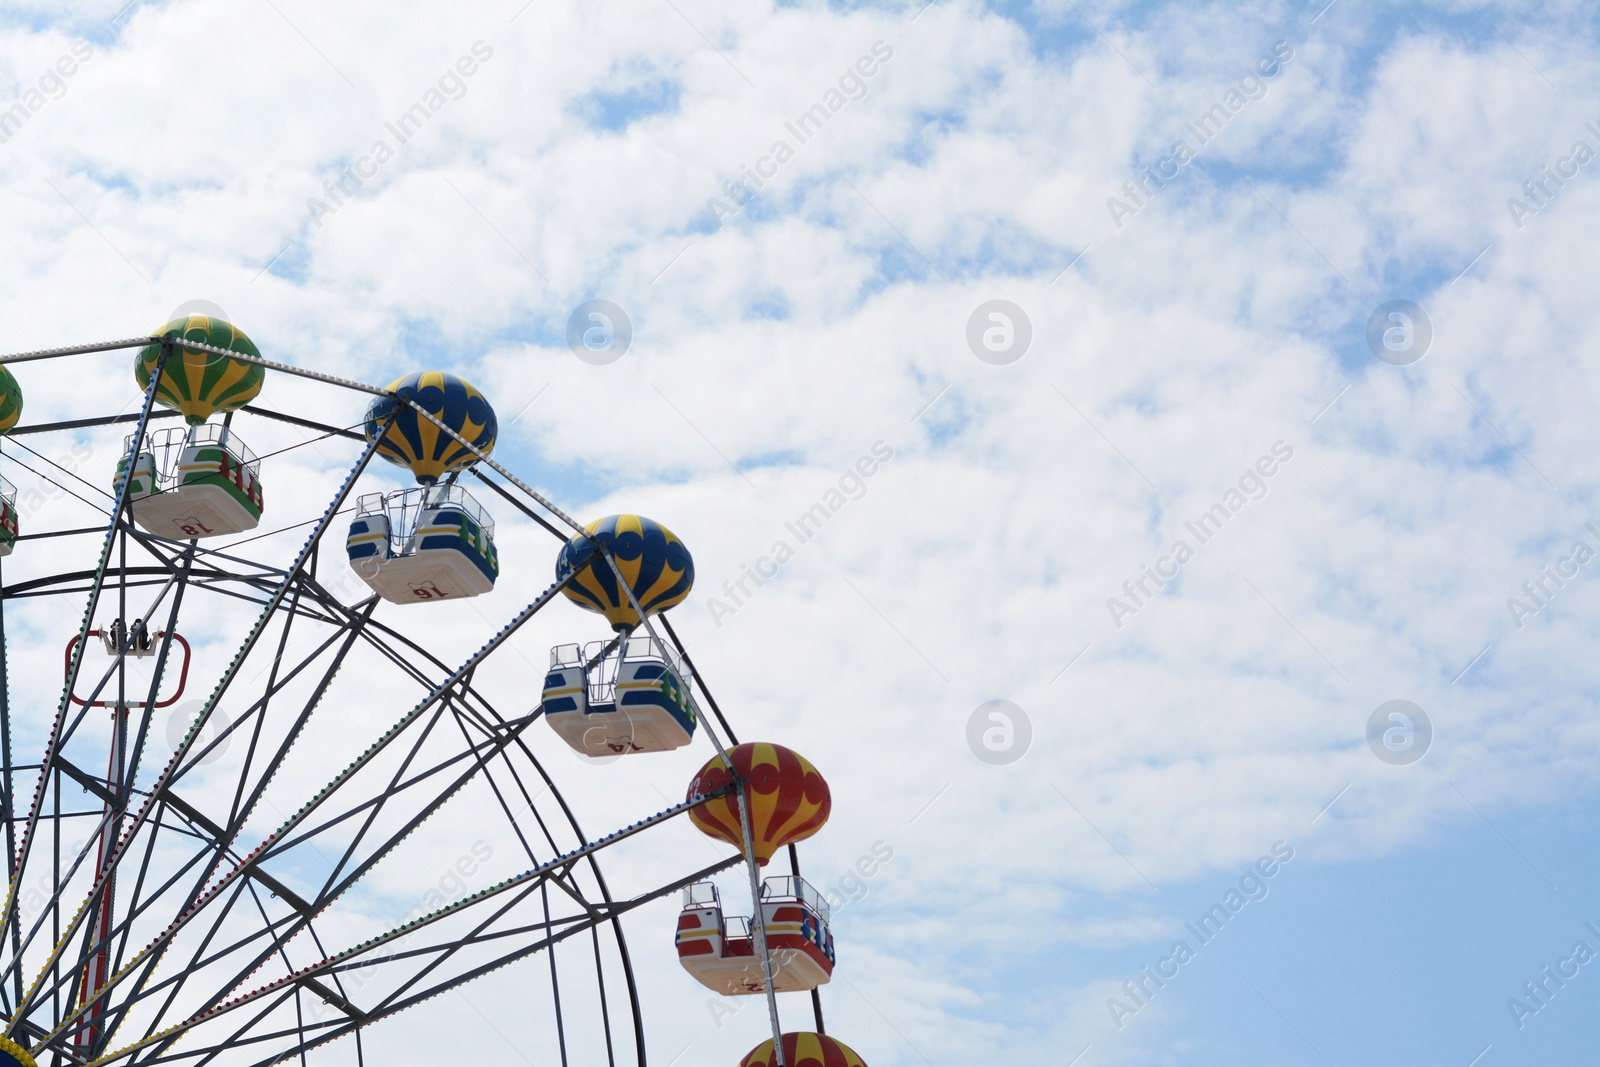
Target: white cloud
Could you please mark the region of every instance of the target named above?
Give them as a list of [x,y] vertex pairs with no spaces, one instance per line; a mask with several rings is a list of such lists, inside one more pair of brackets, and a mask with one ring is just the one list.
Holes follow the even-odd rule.
[[[1503,202],[1599,118],[1592,29],[1560,15],[1472,43],[1430,24],[1395,35],[1341,4],[1315,23],[1270,27],[1274,14],[1173,10],[1146,26],[1091,12],[1127,60],[1062,8],[1036,32],[968,3],[887,9],[531,6],[480,4],[351,13],[277,0],[228,14],[186,3],[133,8],[56,100],[0,148],[5,349],[136,334],[194,295],[220,302],[270,357],[383,383],[423,363],[448,365],[483,385],[505,417],[500,456],[582,519],[635,509],[671,526],[695,552],[702,584],[672,618],[743,737],[781,740],[809,756],[834,783],[834,822],[803,851],[808,873],[844,870],[873,839],[897,849],[884,881],[842,917],[841,972],[873,999],[826,991],[871,1063],[921,1062],[894,1027],[937,1063],[1078,1047],[1083,1022],[982,1016],[1013,981],[995,935],[1060,949],[1159,941],[1167,918],[1140,903],[1149,889],[1231,870],[1276,838],[1298,839],[1343,785],[1351,789],[1316,825],[1320,862],[1388,854],[1472,816],[1451,782],[1486,811],[1554,806],[1594,784],[1594,578],[1587,570],[1520,630],[1503,603],[1584,532],[1596,482],[1593,167],[1518,230]],[[671,906],[659,903],[628,921],[661,1062],[685,1043],[729,1061],[760,1038],[756,1005],[721,1032],[670,955]],[[593,833],[675,800],[706,750],[591,769],[540,736],[536,746]],[[1117,230],[1104,203],[1281,38],[1296,56],[1172,185]],[[706,604],[878,439],[897,454],[772,583],[718,628]],[[739,215],[712,231],[706,205],[879,39],[895,54]],[[1121,630],[1105,606],[1280,439],[1295,457]],[[315,226],[305,205],[481,39],[494,55],[373,180]],[[23,363],[29,422],[120,410],[136,398],[124,355],[69,378]],[[278,787],[286,806],[398,716],[409,686],[388,678],[373,708],[352,695],[312,751]],[[483,492],[499,523],[504,579],[478,607],[497,624],[549,582],[554,542]],[[352,450],[340,444],[330,466],[303,450],[267,462],[269,522],[312,519]],[[1362,733],[1372,707],[1403,695],[1434,716],[1437,750],[1408,770],[1374,761]],[[1433,349],[1408,369],[1371,360],[1361,333],[1371,308],[1392,297],[1419,301],[1434,321]],[[964,748],[970,710],[995,696],[1016,700],[1033,719],[1033,750],[1011,768],[980,766]],[[634,323],[633,349],[608,368],[579,363],[563,342],[568,313],[592,295],[621,303]],[[603,632],[560,604],[531,625],[494,685],[515,706],[530,704],[547,645]],[[963,340],[971,309],[1000,296],[1028,311],[1033,347],[1009,368],[980,364]],[[44,70],[84,25],[0,31],[0,56],[17,86]],[[494,628],[464,605],[451,614],[391,613],[454,663]],[[7,606],[12,653],[54,659],[77,610]],[[355,422],[363,402],[274,376],[263,400],[340,426]],[[216,675],[245,623],[242,608],[196,604],[200,679]],[[34,540],[6,560],[6,578],[93,564],[89,545]],[[595,95],[659,85],[666,106],[618,129],[597,128]],[[453,815],[410,846],[429,879],[467,821]],[[416,888],[403,877],[351,905],[351,937]],[[43,710],[56,700],[51,674],[12,678],[13,701]],[[40,529],[88,522],[88,507],[64,498],[27,520]],[[287,426],[249,422],[258,453],[301,441]],[[101,433],[88,481],[107,484],[119,433]],[[682,872],[677,852],[642,846],[641,872]],[[533,1049],[541,1022],[506,1018],[507,1035]],[[416,1022],[377,1027],[397,1060]],[[1040,971],[1041,1001],[1085,1001]],[[300,543],[288,534],[269,543],[280,562]]]

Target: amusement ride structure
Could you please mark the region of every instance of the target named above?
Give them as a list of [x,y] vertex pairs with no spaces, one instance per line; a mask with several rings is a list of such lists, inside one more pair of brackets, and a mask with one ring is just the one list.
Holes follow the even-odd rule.
[[[640,515],[613,515],[583,526],[491,458],[498,426],[491,403],[466,381],[436,370],[410,374],[381,388],[265,359],[245,334],[217,315],[183,315],[149,336],[0,357],[0,459],[97,508],[105,521],[91,528],[33,531],[9,481],[0,488],[0,795],[9,882],[0,914],[0,1067],[279,1063],[343,1038],[350,1062],[365,1064],[367,1028],[530,957],[547,962],[512,972],[549,1027],[548,1063],[647,1063],[635,957],[641,951],[670,956],[665,929],[642,951],[624,938],[622,915],[681,892],[674,951],[686,975],[721,995],[764,998],[774,1037],[746,1055],[743,1067],[862,1067],[858,1055],[825,1033],[818,991],[837,962],[827,903],[799,874],[795,844],[820,830],[832,809],[827,783],[808,761],[779,744],[739,742],[663,613],[689,596],[695,573],[689,550],[668,528]],[[702,742],[711,752],[680,803],[598,836],[588,835],[531,742],[544,729],[581,756],[640,760]],[[503,605],[484,644],[459,663],[408,624],[466,601],[487,621],[500,568],[493,518],[468,485],[558,538],[554,582],[526,604]],[[429,859],[420,841],[449,819],[502,831],[517,855],[481,889],[429,893],[402,921],[389,921],[374,901]],[[130,411],[24,426],[18,378],[32,365],[101,378],[119,351],[134,353]],[[335,489],[326,504],[257,533],[285,492],[255,455],[243,437],[287,425],[338,454]],[[606,864],[681,815],[732,854],[623,895],[613,894]],[[512,640],[534,615],[563,599],[606,617],[611,639],[555,646],[547,670],[517,652]],[[259,400],[268,371],[365,400],[365,415],[339,427],[271,408]],[[127,430],[115,464],[73,469],[45,456],[50,443]],[[376,457],[410,470],[415,487],[357,495],[356,485]],[[807,994],[816,1031],[781,1032],[778,996]],[[724,902],[713,875],[742,866],[740,904]],[[487,870],[489,847],[477,847],[446,874]],[[9,655],[7,632],[19,648],[54,647],[52,656]],[[38,756],[18,761],[13,742],[38,741]],[[781,851],[790,873],[761,875]],[[255,621],[231,633],[227,613]]]

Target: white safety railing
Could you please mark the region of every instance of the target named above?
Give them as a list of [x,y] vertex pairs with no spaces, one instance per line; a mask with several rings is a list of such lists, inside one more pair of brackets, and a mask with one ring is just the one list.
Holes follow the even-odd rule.
[[[179,467],[184,450],[190,446],[215,445],[225,450],[234,462],[249,469],[254,476],[259,477],[259,459],[229,427],[207,423],[195,427],[154,430],[146,434],[144,450],[153,456],[156,469],[156,489],[164,491],[176,484],[180,476]],[[124,439],[124,455],[132,448],[134,439],[132,434]]]
[[711,882],[698,882],[690,885],[683,890],[683,909],[720,907],[720,898],[716,885]]
[[824,923],[831,919],[831,907],[818,891],[801,877],[794,875],[782,875],[770,876],[764,880],[762,898],[764,904],[786,899],[799,901],[819,916]]
[[456,485],[433,485],[415,487],[384,493],[365,494],[357,498],[357,517],[383,514],[388,518],[391,555],[404,555],[410,552],[421,514],[425,510],[449,506],[463,511],[481,527],[491,541],[494,533],[494,521],[465,489]]
[[680,685],[687,686],[692,675],[683,664],[652,637],[644,635],[630,636],[622,649],[610,649],[611,641],[594,641],[581,645],[574,643],[554,646],[551,651],[550,669],[586,668],[587,698],[592,704],[608,704],[617,701],[615,688],[622,662],[654,661],[663,662],[679,680]]

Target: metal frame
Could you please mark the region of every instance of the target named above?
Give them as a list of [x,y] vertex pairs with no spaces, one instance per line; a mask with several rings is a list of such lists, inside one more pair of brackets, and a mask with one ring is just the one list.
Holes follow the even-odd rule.
[[[281,567],[231,551],[151,535],[133,525],[127,479],[101,527],[30,536],[104,535],[96,568],[0,586],[0,816],[5,825],[8,889],[0,914],[0,1010],[6,1033],[44,1064],[211,1063],[225,1051],[261,1065],[299,1056],[336,1038],[354,1034],[355,1062],[364,1064],[361,1028],[541,951],[548,957],[561,1062],[568,1063],[556,944],[586,933],[591,941],[609,1064],[620,1062],[600,934],[605,931],[623,975],[635,1063],[647,1062],[638,991],[620,916],[741,861],[756,873],[751,850],[626,899],[614,899],[599,864],[601,852],[714,798],[697,797],[603,837],[590,839],[524,737],[541,712],[507,718],[473,684],[478,668],[561,589],[559,582],[543,592],[454,669],[375,617],[376,596],[347,607],[315,577],[322,539],[376,450],[361,434],[248,405],[243,411],[362,443],[365,447],[289,566]],[[325,949],[316,920],[470,781],[487,785],[528,857],[526,872],[341,952]],[[345,660],[359,648],[422,687],[424,698],[253,850],[245,851],[245,826]],[[261,613],[164,769],[143,773],[157,697],[186,596],[229,596],[258,604]],[[69,654],[63,693],[39,763],[12,762],[13,721],[4,655],[6,601],[87,594],[87,607]],[[392,395],[377,387],[187,341],[138,338],[0,357],[0,365],[161,344],[162,354],[138,414],[17,427],[18,435],[133,422],[127,456],[138,455],[154,419],[155,383],[176,347],[205,350],[365,394]],[[164,613],[147,692],[133,692],[126,646],[112,657],[78,709],[74,690],[85,673],[85,640],[113,592],[118,618],[150,625]],[[563,542],[582,529],[576,521],[413,403],[412,407],[478,456],[473,476]],[[249,741],[227,816],[209,815],[185,797],[185,780],[226,737]],[[97,743],[85,717],[96,702],[123,708],[107,774],[90,774],[73,756]],[[338,856],[314,893],[299,895],[266,867],[324,848]],[[258,683],[259,695],[216,739],[200,740],[225,693]],[[667,644],[645,619],[645,631],[684,665],[731,741],[732,731],[669,624]],[[362,970],[392,978],[394,987],[374,1000],[351,975]],[[49,891],[36,916],[23,919],[21,890],[40,881]],[[34,772],[39,784],[25,808],[16,801],[17,776]],[[104,984],[88,989],[83,978],[96,958],[112,961]],[[315,947],[316,961],[296,964],[287,949],[296,936]],[[65,800],[75,785],[98,805],[75,811]],[[332,1018],[307,1018],[312,999],[334,1007]],[[275,967],[283,974],[250,991],[251,976]],[[82,846],[64,846],[69,829],[87,831]],[[240,676],[270,656],[270,664],[247,683]],[[725,751],[714,727],[700,715],[718,752]],[[768,992],[769,1012],[778,1035],[776,999]]]

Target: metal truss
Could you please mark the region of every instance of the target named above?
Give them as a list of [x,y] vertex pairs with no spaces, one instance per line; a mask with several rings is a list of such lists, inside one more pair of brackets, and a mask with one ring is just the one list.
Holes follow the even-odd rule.
[[[526,738],[543,710],[502,712],[480,682],[498,651],[562,590],[558,581],[513,615],[475,652],[455,665],[375,616],[377,596],[346,605],[318,575],[320,549],[376,448],[357,432],[254,406],[242,412],[361,444],[361,450],[290,561],[264,559],[244,542],[220,548],[154,536],[135,525],[128,478],[105,509],[105,526],[24,534],[22,550],[38,537],[102,538],[96,566],[0,585],[0,817],[4,827],[8,886],[0,914],[0,1012],[6,1033],[42,1065],[275,1063],[351,1035],[353,1061],[364,1065],[363,1029],[532,955],[547,958],[555,1059],[568,1064],[570,1027],[594,1025],[563,1006],[562,985],[596,983],[607,1064],[647,1062],[639,992],[620,917],[642,905],[748,859],[741,854],[617,898],[601,869],[606,853],[713,798],[693,798],[602,837],[590,838]],[[359,896],[418,828],[468,791],[514,835],[527,869],[489,887],[342,946],[331,939],[335,904]],[[263,834],[274,784],[315,714],[341,699],[340,671],[357,663],[414,687],[421,697],[352,760]],[[18,764],[12,750],[18,723],[39,724],[39,708],[13,707],[5,652],[7,614],[42,600],[84,602],[61,693],[38,759]],[[186,606],[248,603],[257,615],[176,748],[170,751],[155,710]],[[174,343],[143,337],[2,358],[3,365],[162,344],[162,353],[138,413],[17,427],[12,435],[46,435],[129,423],[132,463],[156,418],[155,385]],[[580,527],[554,505],[483,454],[471,475],[564,543]],[[125,641],[91,664],[89,635],[107,614],[154,638],[149,650]],[[382,389],[262,360],[252,361],[335,386],[381,396]],[[204,775],[209,761],[242,746],[224,793]],[[556,945],[588,941],[593,963],[557,965]],[[695,671],[693,675],[730,741],[734,735]],[[223,700],[238,711],[223,726]]]

